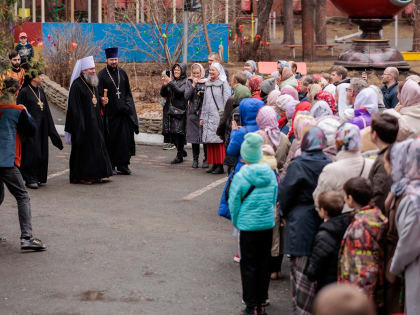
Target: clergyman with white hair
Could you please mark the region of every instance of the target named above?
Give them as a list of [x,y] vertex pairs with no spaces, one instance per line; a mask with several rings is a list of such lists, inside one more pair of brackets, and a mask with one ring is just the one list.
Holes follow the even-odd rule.
[[104,179],[113,175],[110,159],[106,147],[104,133],[105,132],[103,118],[101,114],[101,104],[97,88],[98,84],[98,78],[96,74],[93,56],[89,56],[77,61],[73,70],[70,85],[65,126],[66,138],[66,143],[71,144],[70,167],[70,182],[76,184],[84,184],[103,183]]

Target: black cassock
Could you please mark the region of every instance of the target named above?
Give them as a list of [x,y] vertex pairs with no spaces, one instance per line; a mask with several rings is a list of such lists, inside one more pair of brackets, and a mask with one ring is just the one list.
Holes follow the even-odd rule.
[[[108,89],[108,97],[109,101],[105,108],[104,112],[106,131],[106,138],[107,146],[113,167],[121,166],[122,167],[129,165],[131,156],[135,155],[135,150],[134,133],[139,134],[139,129],[138,120],[128,78],[126,72],[120,68],[116,69],[107,66],[98,73],[99,80],[99,84],[98,88],[100,97],[104,96],[104,89]],[[116,86],[118,86],[118,70],[120,77],[119,88],[120,98],[118,98]],[[114,81],[113,83],[107,71],[107,68]]]
[[[80,76],[73,83],[70,89],[66,118],[65,131],[71,134],[71,143],[72,145],[70,159],[70,182],[81,180],[93,180],[112,176],[112,169],[104,138],[104,125],[100,110],[101,108],[99,96],[96,89],[90,86],[88,88]],[[94,90],[97,101],[96,107],[92,101],[92,90]]]
[[[42,89],[28,84],[21,89],[17,98],[17,104],[21,104],[25,106],[30,114],[34,119],[37,127],[34,135],[30,137],[25,136],[21,138],[22,142],[22,154],[20,170],[24,179],[28,183],[46,183],[48,171],[48,155],[49,151],[48,144],[48,136],[54,145],[62,151],[63,147],[61,139],[55,127],[46,97]],[[39,97],[44,106],[42,111],[37,97]]]

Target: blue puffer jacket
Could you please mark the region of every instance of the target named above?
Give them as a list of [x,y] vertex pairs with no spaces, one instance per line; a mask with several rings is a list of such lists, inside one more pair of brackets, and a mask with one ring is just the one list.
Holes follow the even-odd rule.
[[230,213],[228,203],[225,196],[225,192],[227,188],[227,184],[230,180],[233,174],[237,173],[244,164],[241,160],[240,153],[240,149],[245,135],[249,132],[254,132],[259,129],[256,122],[256,117],[258,112],[260,108],[264,106],[263,102],[257,99],[253,98],[245,98],[240,102],[239,109],[242,125],[240,129],[231,131],[230,141],[229,145],[227,149],[227,154],[236,158],[238,162],[237,163],[234,172],[230,174],[227,182],[224,188],[221,198],[218,215],[231,219],[230,218]]
[[[274,215],[274,208],[276,203],[277,197],[278,186],[275,174],[269,165],[265,163],[258,163],[245,166],[237,173],[233,179],[230,189],[228,202],[233,224],[239,231],[254,231],[265,230],[273,228],[275,224]],[[253,184],[255,188],[248,196],[242,203],[242,199],[247,193]]]

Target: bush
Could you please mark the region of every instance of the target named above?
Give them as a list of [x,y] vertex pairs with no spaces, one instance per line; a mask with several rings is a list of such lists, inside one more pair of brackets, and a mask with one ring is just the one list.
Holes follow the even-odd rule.
[[77,60],[91,55],[96,56],[99,52],[97,47],[98,43],[93,42],[93,31],[83,32],[80,25],[74,24],[64,25],[56,29],[48,37],[48,42],[44,44],[44,59],[46,63],[46,74],[54,81],[58,83],[65,88],[69,88],[70,79],[72,74],[73,68]]

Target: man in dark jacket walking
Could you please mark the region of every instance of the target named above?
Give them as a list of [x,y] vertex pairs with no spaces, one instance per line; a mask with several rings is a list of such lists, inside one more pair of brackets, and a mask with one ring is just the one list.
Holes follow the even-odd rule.
[[398,97],[397,99],[398,89],[398,80],[399,72],[397,68],[393,67],[389,67],[384,70],[384,72],[382,76],[382,82],[384,85],[381,89],[383,96],[384,100],[384,104],[386,108],[394,108],[399,102]]
[[317,210],[320,217],[325,220],[320,226],[314,242],[312,253],[307,266],[305,273],[311,281],[317,282],[316,292],[318,292],[325,286],[337,281],[337,273],[338,257],[341,241],[347,228],[350,223],[349,213],[342,214],[344,203],[344,198],[340,193],[333,191],[320,194],[318,201],[319,207]]

